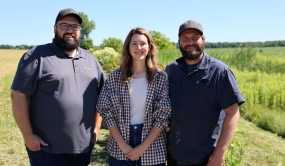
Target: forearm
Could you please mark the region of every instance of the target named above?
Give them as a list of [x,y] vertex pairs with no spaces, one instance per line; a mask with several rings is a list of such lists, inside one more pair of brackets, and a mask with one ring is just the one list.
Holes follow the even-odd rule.
[[227,109],[225,109],[226,115],[223,124],[221,134],[214,152],[218,152],[224,154],[226,150],[230,144],[233,138],[237,127],[240,114],[239,113],[238,104],[234,104]]
[[98,134],[101,127],[102,119],[102,117],[101,117],[99,112],[97,110],[95,113],[95,122],[94,126],[95,124],[94,131],[95,132]]
[[120,132],[118,127],[116,126],[118,125],[114,125],[109,128],[110,134],[118,145],[119,147],[124,144],[125,144],[125,142]]
[[143,146],[144,151],[149,147],[150,147],[153,142],[154,142],[161,132],[161,130],[156,127],[153,127],[150,132],[146,138],[141,144],[142,148]]
[[12,90],[11,93],[12,109],[14,118],[24,138],[24,139],[33,134],[33,133],[30,121],[29,114],[28,106],[27,95],[24,94],[14,90]]

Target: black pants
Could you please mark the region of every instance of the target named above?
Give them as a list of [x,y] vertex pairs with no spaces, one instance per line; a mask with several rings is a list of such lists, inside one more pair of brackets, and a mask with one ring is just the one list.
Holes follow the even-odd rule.
[[178,165],[176,161],[177,160],[172,159],[168,154],[167,159],[167,166],[205,166],[209,163],[208,162],[210,156],[203,161],[202,163],[195,165]]
[[29,157],[30,163],[31,166],[76,166],[86,166],[90,164],[90,160],[92,151],[94,146],[93,142],[89,147],[89,151],[87,153],[73,154],[54,154],[46,152],[41,150],[37,151],[30,151],[27,147],[26,149]]

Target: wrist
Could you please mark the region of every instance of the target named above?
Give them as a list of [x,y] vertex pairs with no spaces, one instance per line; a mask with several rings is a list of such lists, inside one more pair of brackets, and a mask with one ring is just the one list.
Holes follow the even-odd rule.
[[98,134],[100,130],[98,129],[94,129],[94,133]]
[[213,153],[218,154],[223,154],[224,155],[226,151],[226,148],[218,148],[216,147]]
[[142,146],[140,147],[145,151],[149,148],[151,144],[148,144],[144,142],[143,142],[138,146]]
[[23,137],[26,138],[24,137],[29,137],[34,134],[31,130],[30,132],[28,132],[22,133]]

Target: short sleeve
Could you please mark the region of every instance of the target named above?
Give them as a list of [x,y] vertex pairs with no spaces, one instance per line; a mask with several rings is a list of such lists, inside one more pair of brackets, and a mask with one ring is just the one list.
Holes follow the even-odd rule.
[[244,101],[244,99],[239,89],[234,75],[232,71],[228,68],[227,69],[223,71],[220,73],[217,85],[218,100],[223,109],[225,109],[232,105],[233,104],[238,103],[240,106]]
[[34,49],[31,49],[22,56],[18,65],[14,79],[12,83],[12,89],[20,92],[26,94],[31,95],[35,92],[38,72],[39,70],[39,58],[36,57],[39,57],[35,54]]

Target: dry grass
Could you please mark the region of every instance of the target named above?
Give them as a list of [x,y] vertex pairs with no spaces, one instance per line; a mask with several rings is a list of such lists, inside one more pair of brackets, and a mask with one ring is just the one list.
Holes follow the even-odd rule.
[[18,63],[21,57],[26,51],[27,50],[6,50],[0,49],[0,78],[2,78],[8,75],[14,74],[16,70],[17,66]]
[[27,165],[28,159],[27,161],[27,156],[24,147],[24,143],[20,132],[14,120],[12,115],[11,104],[10,98],[9,98],[11,82],[15,73],[18,63],[21,57],[26,50],[0,50],[0,94],[1,92],[0,101],[0,126],[1,124],[0,133],[0,165],[11,166],[15,165],[16,166]]

